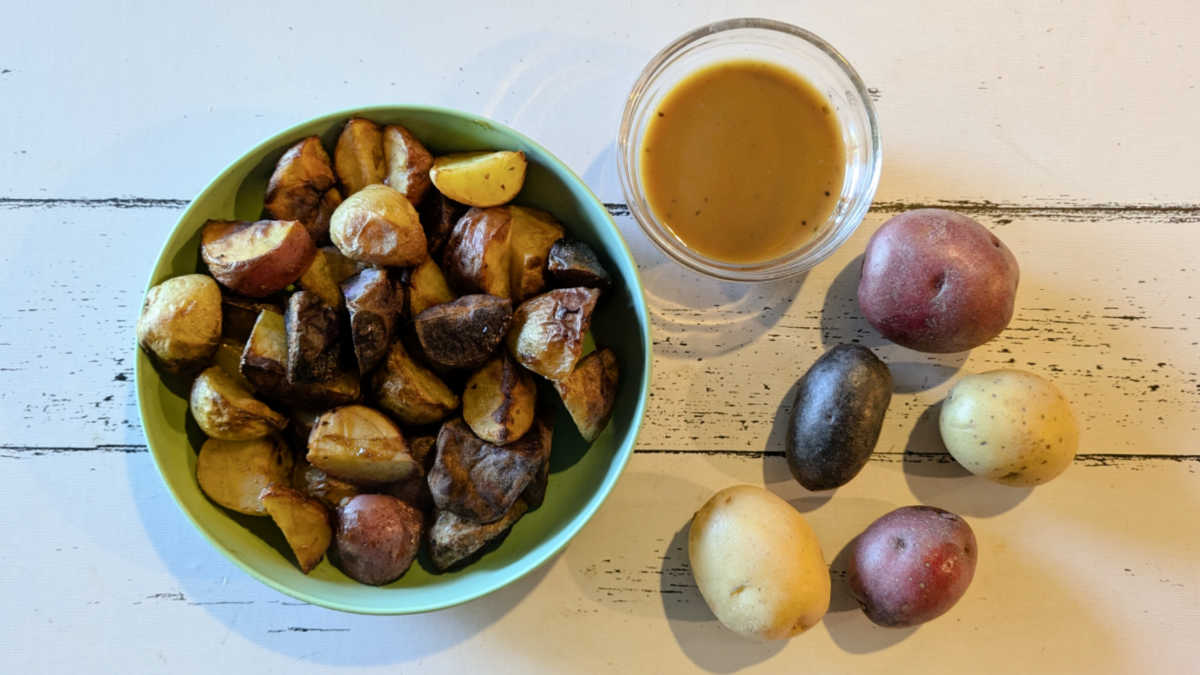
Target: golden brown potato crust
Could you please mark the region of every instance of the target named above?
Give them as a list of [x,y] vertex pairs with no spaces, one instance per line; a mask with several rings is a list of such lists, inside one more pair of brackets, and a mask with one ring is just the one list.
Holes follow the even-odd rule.
[[561,380],[571,373],[582,352],[584,336],[590,326],[591,316],[600,294],[598,290],[586,288],[571,288],[554,290],[527,300],[514,312],[512,328],[507,337],[509,351],[517,361],[530,370],[551,380]]
[[609,421],[615,401],[619,374],[616,356],[611,349],[605,348],[583,357],[568,377],[554,383],[555,388],[576,425],[582,437],[589,442],[594,441]]
[[345,189],[345,197],[351,196],[369,185],[383,182],[386,169],[384,159],[382,131],[379,126],[372,121],[361,118],[352,118],[347,123],[339,137],[335,149],[335,166],[337,175]]
[[473,208],[461,217],[451,234],[443,255],[443,270],[450,285],[461,293],[484,293],[503,298],[511,297],[510,280],[511,248],[510,244],[512,214],[507,208],[497,207],[485,209]]
[[190,274],[169,279],[148,290],[136,328],[138,343],[154,360],[158,366],[169,372],[194,371],[208,362],[217,348],[222,332],[223,321],[221,292],[212,278],[201,274]]

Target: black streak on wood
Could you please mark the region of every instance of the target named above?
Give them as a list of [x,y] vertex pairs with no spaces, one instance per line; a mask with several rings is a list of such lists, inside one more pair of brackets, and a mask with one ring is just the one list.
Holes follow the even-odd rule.
[[293,632],[297,633],[318,632],[349,632],[350,628],[321,628],[311,627],[289,626],[289,627],[277,629],[268,629],[267,633],[280,633]]

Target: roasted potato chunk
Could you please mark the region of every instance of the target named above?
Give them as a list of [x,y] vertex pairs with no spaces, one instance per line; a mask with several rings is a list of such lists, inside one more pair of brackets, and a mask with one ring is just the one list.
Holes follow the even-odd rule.
[[396,125],[388,125],[383,132],[383,148],[386,166],[386,175],[384,183],[402,193],[413,204],[420,202],[430,187],[429,170],[434,162],[432,156],[428,151],[406,128]]
[[223,507],[248,515],[266,516],[267,512],[260,498],[263,489],[274,483],[285,484],[292,469],[292,455],[284,441],[275,434],[265,437],[246,441],[208,440],[202,445],[196,460],[197,480],[202,491],[214,502]]
[[500,538],[529,508],[523,500],[517,500],[499,519],[491,523],[483,524],[462,517],[448,510],[438,510],[427,537],[430,555],[435,566],[439,571],[444,571],[465,560],[477,552],[490,542]]
[[405,440],[399,428],[380,412],[361,405],[351,405],[334,409],[322,415],[315,424],[308,440],[307,462],[335,476],[351,482],[379,484],[400,481],[415,469],[416,464],[409,454]]
[[420,436],[409,440],[409,450],[410,454],[418,464],[427,470],[431,468],[433,460],[436,454],[436,436]]
[[339,328],[337,312],[325,304],[316,293],[301,290],[294,293],[289,297],[285,319],[287,342],[286,378],[291,384],[329,381],[337,375],[338,345]]
[[510,298],[511,225],[512,215],[507,208],[476,209],[468,211],[456,224],[443,253],[443,269],[450,284],[461,293],[484,293],[503,298]]
[[420,263],[427,255],[425,235],[415,208],[402,194],[385,185],[370,185],[347,198],[337,207],[331,218],[331,238],[336,247],[348,258],[375,265],[408,267]]
[[213,358],[213,364],[219,367],[227,374],[241,387],[252,393],[255,387],[240,373],[240,360],[245,347],[243,343],[223,338],[220,342]]
[[269,181],[265,197],[264,210],[273,219],[287,221],[299,221],[305,226],[314,242],[322,239],[327,232],[327,222],[323,231],[319,222],[323,196],[337,183],[329,157],[317,136],[311,136],[300,141],[287,150],[279,160]]
[[296,283],[300,288],[316,294],[327,305],[338,310],[342,305],[343,299],[339,286],[340,280],[335,280],[334,271],[329,262],[329,257],[326,253],[326,248],[318,249],[311,264]]
[[353,350],[360,374],[365,374],[374,369],[385,356],[392,341],[398,316],[403,308],[403,290],[396,287],[384,269],[368,268],[342,282],[341,287],[349,313],[349,322]]
[[263,220],[254,222],[209,220],[204,227],[201,236],[201,255],[213,277],[223,285],[236,293],[252,297],[263,297],[282,290],[297,280],[310,265],[316,250],[312,239],[303,225],[298,221]]
[[611,277],[600,263],[594,251],[586,244],[581,241],[569,239],[561,239],[551,247],[547,260],[547,272],[557,287],[587,287],[605,290],[611,286]]
[[302,572],[307,575],[323,558],[332,541],[333,531],[328,511],[321,501],[308,497],[285,485],[271,484],[261,492],[259,498],[268,514],[280,529],[293,553]]
[[332,215],[343,199],[340,191],[335,187],[325,192],[321,199],[312,223],[306,225],[315,244],[322,245],[330,242],[330,228]]
[[353,498],[338,508],[336,539],[337,561],[341,569],[350,577],[364,584],[383,585],[398,579],[409,569],[419,550],[424,526],[423,517],[416,509],[394,497],[382,494],[364,494]]
[[257,399],[219,366],[212,366],[201,373],[192,384],[189,399],[190,410],[201,430],[210,437],[222,440],[250,440],[262,437],[286,427],[287,419]]
[[436,366],[451,369],[468,369],[481,367],[496,350],[509,328],[512,316],[511,302],[494,296],[484,295],[467,295],[453,301],[428,308],[414,318],[414,329],[423,354],[428,361]]
[[136,327],[137,338],[140,346],[160,368],[169,372],[184,372],[193,371],[208,363],[217,348],[222,332],[221,291],[211,277],[201,274],[190,274],[169,279],[151,288],[147,293]]
[[410,315],[414,317],[430,307],[453,301],[456,297],[450,289],[442,272],[432,258],[428,258],[419,265],[408,271],[406,282]]
[[567,377],[553,384],[581,435],[589,443],[595,440],[607,424],[611,416],[616,394],[619,374],[616,356],[611,349],[605,348],[583,357]]
[[308,463],[302,455],[296,460],[292,476],[292,486],[304,494],[308,496],[319,500],[331,509],[335,509],[346,500],[359,494],[361,490],[354,484],[331,475],[323,470]]
[[551,380],[561,380],[570,374],[581,355],[584,337],[590,325],[591,315],[600,294],[598,290],[582,287],[554,290],[530,299],[521,304],[514,314],[512,328],[507,337],[508,348],[513,357],[525,367]]
[[420,219],[425,232],[429,254],[434,257],[440,259],[443,250],[457,222],[466,211],[467,207],[446,197],[436,190],[431,190],[419,206]]
[[272,310],[282,315],[283,311],[281,304],[226,294],[222,295],[222,336],[236,341],[243,342],[247,341],[260,314],[264,310]]
[[524,183],[527,161],[523,152],[505,151],[460,153],[443,156],[435,159],[429,173],[430,179],[439,191],[451,199],[470,206],[489,207],[504,204],[513,199],[520,191]]
[[391,414],[402,423],[412,425],[431,424],[442,420],[459,407],[459,397],[435,374],[414,361],[408,354],[401,340],[397,340],[391,347],[383,367],[372,376],[372,388],[379,406]]
[[361,394],[359,379],[356,374],[339,370],[332,379],[324,382],[300,383],[289,383],[286,378],[287,340],[285,324],[283,315],[272,310],[265,310],[260,316],[242,354],[240,369],[257,394],[296,406],[321,409],[348,404],[358,400]]
[[536,385],[529,373],[512,361],[507,355],[502,354],[487,363],[468,379],[462,396],[464,421],[480,439],[492,444],[503,445],[521,438],[529,429],[533,422],[536,404]]
[[502,517],[535,477],[545,456],[540,433],[531,433],[521,440],[505,446],[498,446],[481,441],[460,418],[443,424],[437,439],[437,456],[427,479],[434,501],[439,509],[452,511],[465,518],[482,523],[492,522]]
[[548,213],[539,209],[517,206],[508,206],[511,216],[510,292],[514,302],[520,302],[545,290],[547,260],[551,247],[565,235],[562,226]]
[[384,160],[383,139],[379,126],[372,121],[361,118],[351,118],[339,136],[335,149],[334,158],[337,175],[345,189],[345,196],[351,196],[369,185],[383,182],[386,169]]

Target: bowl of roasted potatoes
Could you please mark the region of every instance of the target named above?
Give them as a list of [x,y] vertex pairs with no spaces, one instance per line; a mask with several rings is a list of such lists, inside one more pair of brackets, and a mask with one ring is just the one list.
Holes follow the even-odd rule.
[[607,496],[631,454],[646,404],[650,374],[649,322],[635,262],[605,207],[570,169],[531,139],[483,117],[429,106],[382,106],[329,114],[279,133],[236,160],[196,197],[171,232],[154,266],[136,325],[136,382],[140,414],[151,453],[170,492],[197,528],[223,553],[263,583],[298,599],[339,610],[380,614],[415,613],[451,606],[494,591],[546,562],[579,531]]

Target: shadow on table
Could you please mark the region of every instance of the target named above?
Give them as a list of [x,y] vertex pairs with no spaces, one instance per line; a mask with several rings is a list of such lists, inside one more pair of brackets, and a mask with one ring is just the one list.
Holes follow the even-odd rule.
[[833,640],[842,649],[853,654],[865,654],[885,649],[904,640],[914,633],[918,627],[900,628],[884,628],[876,625],[867,618],[850,592],[848,582],[849,552],[853,539],[836,555],[830,565],[831,587],[831,603],[823,621]]

